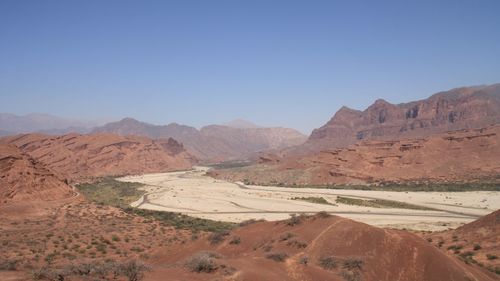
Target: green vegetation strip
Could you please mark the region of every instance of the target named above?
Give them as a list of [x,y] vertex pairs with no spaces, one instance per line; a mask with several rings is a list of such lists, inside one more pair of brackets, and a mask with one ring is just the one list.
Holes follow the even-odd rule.
[[311,203],[321,204],[330,205],[334,205],[326,200],[325,198],[321,197],[294,197],[290,199],[292,200],[296,200],[305,201]]
[[436,210],[431,208],[411,204],[397,201],[388,200],[380,199],[366,200],[354,198],[338,196],[336,200],[337,203],[360,206],[378,208],[397,208],[402,209],[425,210]]
[[215,169],[225,169],[240,168],[245,167],[251,165],[251,162],[247,161],[225,161],[227,162],[223,162],[211,164],[208,164],[204,165]]
[[138,189],[144,186],[144,184],[135,182],[122,182],[110,177],[105,178],[102,178],[93,183],[86,183],[77,185],[78,190],[89,200],[102,205],[109,205],[121,208],[126,208],[133,202],[139,199],[146,192]]
[[297,188],[318,188],[331,189],[354,190],[364,190],[387,191],[391,191],[406,192],[410,191],[419,192],[455,192],[478,191],[500,191],[500,183],[492,182],[486,182],[482,183],[414,183],[392,184],[388,183],[379,185],[289,185],[286,187]]
[[178,213],[132,208],[129,204],[139,199],[146,192],[138,189],[145,184],[133,182],[125,182],[119,181],[113,178],[107,177],[99,180],[93,183],[88,183],[76,185],[80,192],[89,200],[98,204],[111,206],[120,208],[128,213],[156,220],[179,229],[188,229],[195,232],[200,231],[218,232],[230,230],[237,225],[232,223],[216,221],[192,217]]

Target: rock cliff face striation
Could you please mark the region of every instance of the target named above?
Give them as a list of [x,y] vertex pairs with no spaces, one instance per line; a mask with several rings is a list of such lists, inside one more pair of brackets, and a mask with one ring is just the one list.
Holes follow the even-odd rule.
[[69,186],[49,169],[13,145],[0,144],[0,205],[25,201],[54,201],[69,198],[75,194]]
[[153,140],[143,137],[123,136],[108,134],[99,134],[89,135],[71,134],[59,136],[52,136],[36,134],[28,134],[1,138],[0,143],[5,143],[17,146],[21,150],[49,168],[59,176],[72,182],[88,180],[96,177],[171,171],[189,169],[196,161],[194,157],[185,151],[184,146],[173,139],[165,139]]
[[289,156],[265,155],[261,157],[259,164],[242,168],[211,171],[212,176],[232,180],[245,180],[261,184],[330,184],[334,185],[355,184],[403,183],[416,182],[422,183],[431,182],[455,182],[485,180],[496,180],[500,172],[500,125],[479,129],[472,129],[438,134],[426,137],[390,140],[373,140],[361,141],[348,147],[321,151],[299,156]]
[[395,105],[379,99],[364,111],[355,110],[344,107],[339,110],[328,123],[312,132],[307,142],[301,145],[271,153],[261,154],[259,164],[248,167],[210,172],[213,176],[233,180],[248,180],[252,182],[264,184],[363,184],[400,182],[442,182],[467,181],[483,179],[498,179],[500,171],[500,103],[500,84],[488,86],[468,87],[438,93],[424,100]]
[[500,83],[489,86],[469,87],[459,88],[444,92],[436,93],[427,99],[401,104],[392,104],[384,100],[380,99],[363,111],[343,107],[323,126],[314,130],[302,148],[293,150],[296,152],[337,148],[349,146],[361,140],[376,139],[395,139],[403,137],[420,137],[455,130],[478,128],[500,123]]

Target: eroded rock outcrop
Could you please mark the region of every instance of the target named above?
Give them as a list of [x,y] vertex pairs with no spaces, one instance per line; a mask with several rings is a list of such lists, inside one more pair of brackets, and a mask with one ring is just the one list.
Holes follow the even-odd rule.
[[71,134],[59,136],[52,136],[37,134],[28,134],[2,138],[0,142],[7,143],[17,146],[23,151],[55,172],[62,178],[72,181],[79,181],[91,179],[96,177],[171,171],[189,169],[197,161],[194,157],[186,152],[183,145],[172,139],[166,139],[152,140],[144,137],[128,136],[122,136],[110,134],[99,134],[89,135]]
[[27,201],[54,201],[72,197],[74,193],[68,185],[43,164],[24,153],[14,145],[0,144],[0,205],[16,202]]
[[328,149],[348,146],[361,140],[378,139],[395,139],[403,137],[410,137],[425,136],[455,130],[485,127],[500,122],[500,83],[490,86],[470,87],[460,88],[435,94],[427,99],[401,104],[392,104],[384,100],[380,99],[363,111],[343,107],[323,126],[313,131],[305,145],[299,149],[290,151],[298,153],[305,151]]

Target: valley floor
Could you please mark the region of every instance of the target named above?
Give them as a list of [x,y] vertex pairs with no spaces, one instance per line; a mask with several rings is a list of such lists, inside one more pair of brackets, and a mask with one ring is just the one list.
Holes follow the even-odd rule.
[[[140,208],[183,213],[191,216],[222,221],[239,222],[251,219],[280,220],[289,218],[291,214],[308,214],[323,211],[377,226],[435,231],[458,227],[500,208],[500,192],[488,191],[462,192],[407,192],[348,190],[334,190],[314,188],[294,188],[245,185],[241,183],[232,183],[214,179],[205,175],[207,167],[197,167],[192,171],[152,174],[122,177],[118,180],[145,183],[144,189],[147,193],[132,205]],[[377,208],[336,202],[339,196],[365,200],[381,199],[404,203],[400,206],[381,207]],[[422,209],[407,209],[404,202]],[[319,198],[324,204],[317,203]],[[312,202],[304,201],[308,197]]]

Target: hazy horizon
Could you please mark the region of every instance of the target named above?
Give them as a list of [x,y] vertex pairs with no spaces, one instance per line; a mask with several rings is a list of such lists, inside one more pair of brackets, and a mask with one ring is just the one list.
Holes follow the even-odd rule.
[[362,110],[379,98],[395,103],[423,99],[437,92],[464,86],[500,83],[500,36],[500,19],[497,15],[500,5],[498,1],[420,1],[416,4],[397,1],[370,2],[310,1],[86,1],[1,1],[0,8],[0,111],[21,115],[37,112],[68,118],[118,120],[127,117],[158,125],[174,122],[199,128],[209,124],[220,124],[239,118],[264,126],[277,126],[294,128],[306,134],[327,122],[342,105]]

